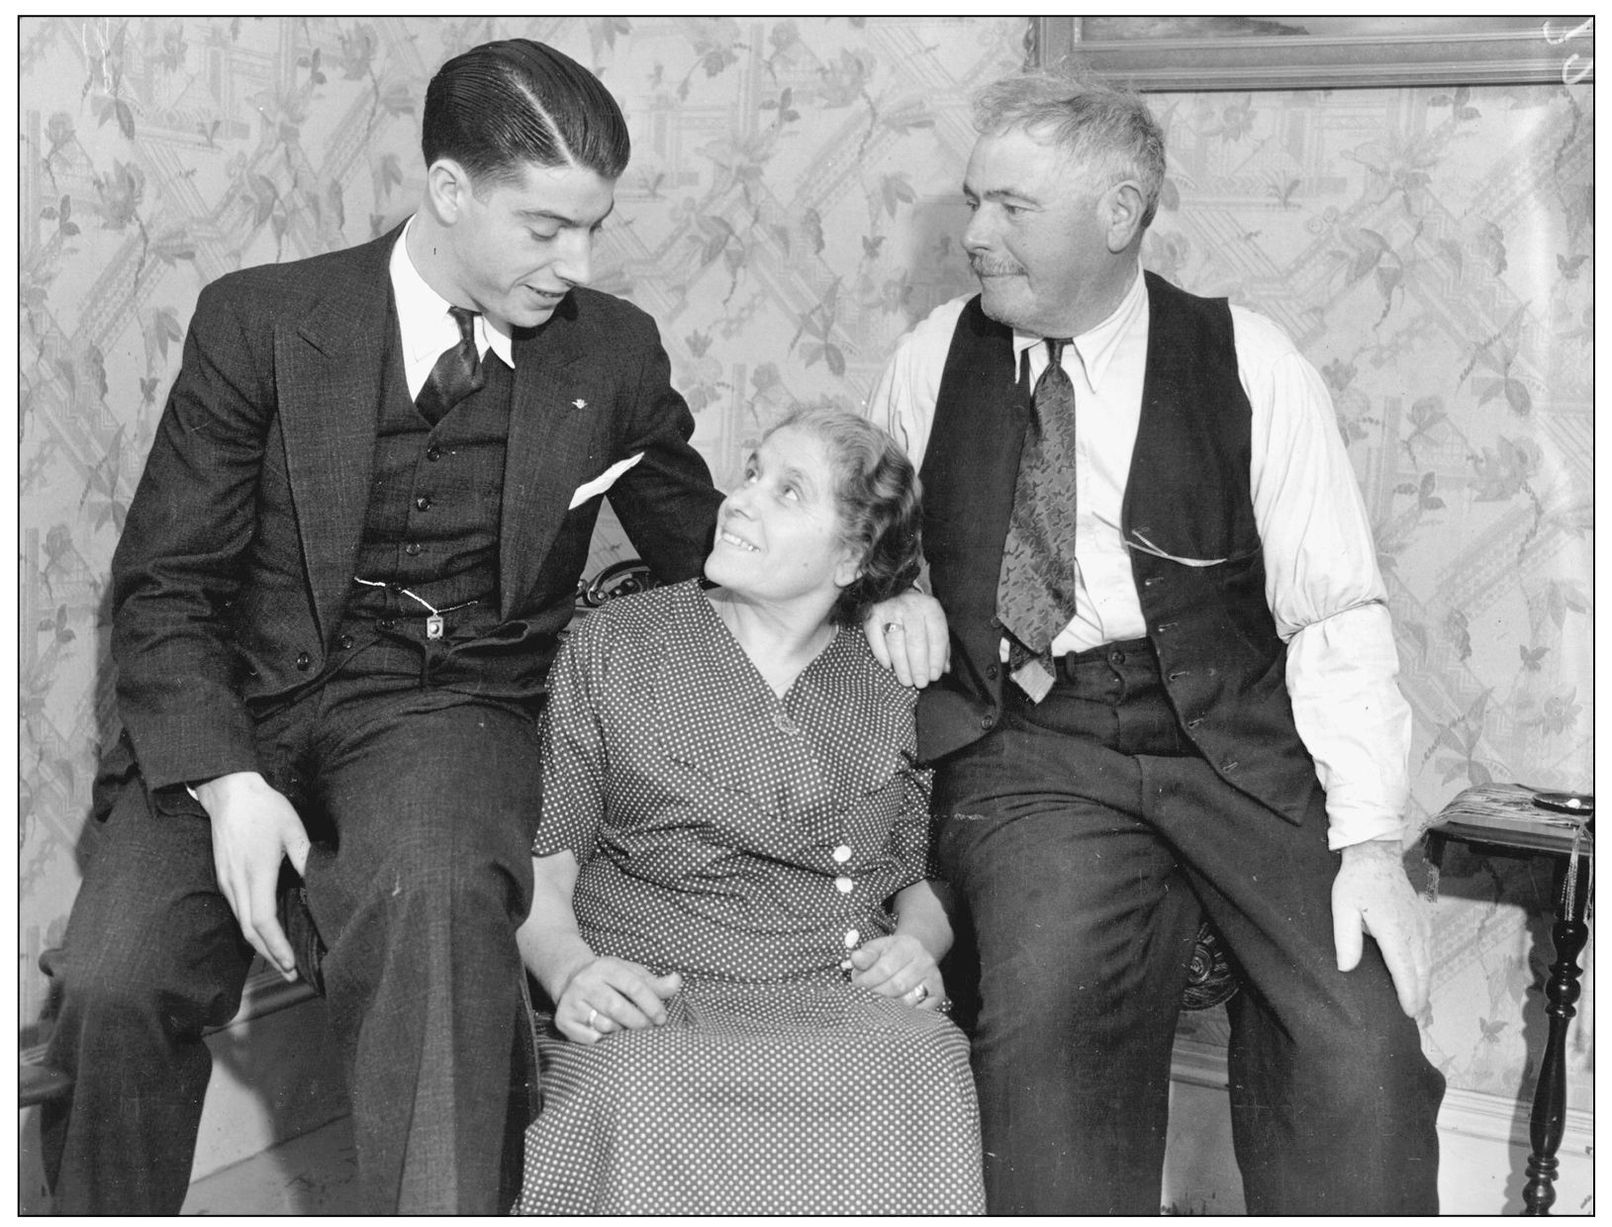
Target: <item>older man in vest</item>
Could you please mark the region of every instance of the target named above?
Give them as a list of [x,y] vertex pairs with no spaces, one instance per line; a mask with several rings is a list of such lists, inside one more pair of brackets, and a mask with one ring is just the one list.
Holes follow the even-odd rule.
[[[1232,1000],[1229,1062],[1234,1141],[1251,1213],[1436,1213],[1438,1075],[1423,1056],[1414,1017],[1425,1005],[1429,965],[1427,918],[1401,867],[1410,724],[1370,529],[1322,380],[1271,321],[1142,273],[1137,255],[1165,173],[1162,133],[1140,99],[1041,73],[1000,81],[981,96],[963,192],[972,216],[963,238],[981,294],[942,305],[899,344],[870,405],[921,465],[931,587],[948,623],[950,670],[919,702],[919,752],[935,764],[939,855],[971,911],[981,965],[976,1045],[990,1205],[994,1213],[1155,1213],[1159,1211],[1172,1039],[1193,936],[1206,915],[1228,944],[1246,989]],[[899,658],[928,638],[937,656],[947,651],[929,598],[914,594],[884,629]]]

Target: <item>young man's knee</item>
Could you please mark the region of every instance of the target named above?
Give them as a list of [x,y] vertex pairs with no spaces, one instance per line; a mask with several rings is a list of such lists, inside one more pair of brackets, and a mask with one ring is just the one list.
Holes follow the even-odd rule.
[[63,1019],[75,1022],[77,1030],[89,1040],[115,1036],[118,1043],[132,1048],[146,1042],[162,1044],[170,1039],[199,1036],[206,1027],[229,1019],[239,1006],[239,996],[221,987],[199,991],[196,986],[184,986],[149,968],[105,962],[78,973],[68,959],[59,973],[62,985]]
[[390,910],[414,908],[436,916],[472,919],[487,915],[518,922],[524,918],[530,903],[532,885],[529,855],[519,859],[497,855],[483,848],[456,849],[406,843],[390,850],[370,882],[370,892]]

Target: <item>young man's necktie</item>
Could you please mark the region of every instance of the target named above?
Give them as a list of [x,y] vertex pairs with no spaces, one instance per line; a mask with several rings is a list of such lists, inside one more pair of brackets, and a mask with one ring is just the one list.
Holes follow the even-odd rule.
[[433,367],[416,400],[416,406],[429,423],[435,426],[457,402],[482,387],[485,379],[474,335],[474,322],[477,313],[458,307],[449,307],[449,311],[460,331],[460,342],[443,352]]

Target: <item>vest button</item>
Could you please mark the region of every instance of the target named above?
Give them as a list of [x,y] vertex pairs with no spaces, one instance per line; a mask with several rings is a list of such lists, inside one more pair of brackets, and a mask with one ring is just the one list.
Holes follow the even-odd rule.
[[998,678],[999,671],[998,665],[992,664],[985,670],[987,680],[994,681]]
[[425,454],[428,461],[435,462],[439,460],[443,454],[443,450],[440,445],[433,443],[428,448]]
[[993,713],[989,713],[980,717],[979,723],[981,728],[988,730],[992,728],[996,722],[996,715]]
[[355,642],[354,637],[350,634],[343,633],[338,640],[338,646],[344,650],[353,648]]
[[411,557],[418,556],[421,552],[422,546],[417,542],[409,542],[404,547],[405,554]]
[[994,630],[998,630],[1003,629],[1004,624],[999,617],[992,615],[989,620],[990,627]]
[[383,631],[391,631],[396,629],[397,623],[397,619],[390,617],[379,619],[377,624],[378,628]]
[[1121,665],[1125,663],[1127,658],[1125,651],[1116,649],[1110,652],[1109,659],[1110,663],[1116,665]]
[[415,499],[415,506],[422,512],[427,510],[433,505],[433,501],[430,495],[421,495]]
[[295,659],[295,663],[298,670],[303,671],[307,671],[311,666],[311,658],[309,652],[299,652]]

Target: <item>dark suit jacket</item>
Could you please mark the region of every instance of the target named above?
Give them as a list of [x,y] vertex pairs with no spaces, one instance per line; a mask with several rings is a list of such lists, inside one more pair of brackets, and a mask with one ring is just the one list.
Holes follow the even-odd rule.
[[[398,232],[346,251],[231,273],[202,290],[173,386],[112,564],[119,714],[150,788],[258,768],[249,705],[284,697],[318,676],[341,622],[367,508],[388,330],[395,329],[388,268]],[[568,621],[601,499],[567,510],[574,491],[614,463],[642,450],[644,458],[616,481],[608,496],[638,552],[666,582],[698,574],[711,542],[718,495],[702,458],[687,444],[694,424],[685,402],[669,385],[669,364],[652,319],[623,300],[579,288],[543,327],[515,335],[514,385],[500,528],[500,636],[553,636]]]

